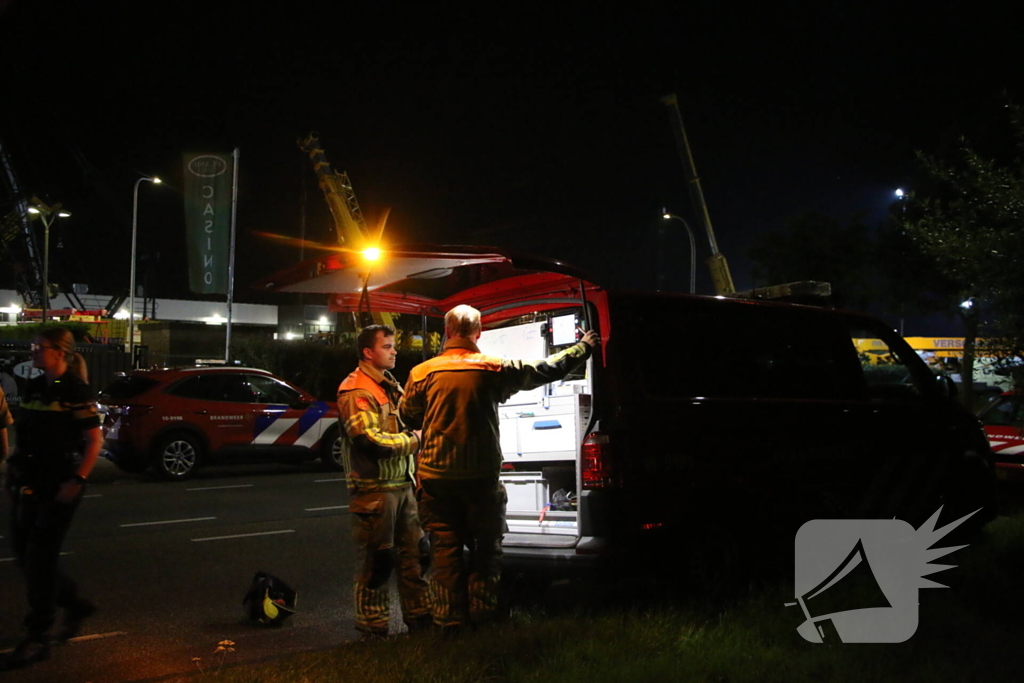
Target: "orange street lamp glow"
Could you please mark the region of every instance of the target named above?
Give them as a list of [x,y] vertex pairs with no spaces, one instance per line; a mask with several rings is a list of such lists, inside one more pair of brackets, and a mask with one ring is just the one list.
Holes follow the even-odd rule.
[[375,247],[371,247],[366,249],[361,252],[364,258],[369,261],[375,261],[380,259],[381,253],[380,249]]

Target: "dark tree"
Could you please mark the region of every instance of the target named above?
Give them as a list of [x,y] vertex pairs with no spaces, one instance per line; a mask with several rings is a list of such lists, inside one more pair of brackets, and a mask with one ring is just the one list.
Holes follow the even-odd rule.
[[1017,144],[1017,156],[999,159],[984,156],[962,139],[957,151],[941,158],[919,155],[929,179],[928,189],[911,198],[911,214],[905,224],[907,236],[937,275],[955,295],[950,303],[961,317],[965,332],[963,379],[965,404],[973,401],[972,375],[977,337],[981,334],[1000,340],[1004,357],[1024,358],[1024,272],[1019,261],[1024,252],[1024,172],[1019,155],[1024,151],[1024,120],[1017,109],[1012,109],[1011,119]]
[[874,244],[858,215],[846,225],[817,213],[808,211],[787,221],[784,231],[765,233],[758,238],[747,253],[755,263],[754,272],[757,287],[807,280],[825,281],[832,284],[832,303],[838,307],[863,310],[877,297],[872,283]]

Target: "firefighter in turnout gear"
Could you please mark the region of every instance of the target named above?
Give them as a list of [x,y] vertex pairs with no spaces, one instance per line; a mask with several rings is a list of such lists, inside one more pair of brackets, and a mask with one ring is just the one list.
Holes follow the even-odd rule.
[[[482,354],[476,344],[481,332],[480,312],[462,304],[445,314],[447,340],[442,354],[413,368],[399,412],[410,425],[423,427],[423,445],[417,459],[419,487],[416,495],[433,552],[430,586],[434,623],[445,629],[457,629],[469,622],[478,623],[494,620],[498,615],[498,598],[507,495],[498,477],[502,461],[499,439],[498,405],[520,390],[529,390],[563,378],[587,360],[598,337],[587,331],[580,342],[545,359],[533,361],[506,360]],[[464,546],[469,548],[470,556],[464,561]]]
[[394,368],[397,354],[394,329],[384,325],[371,325],[360,332],[357,341],[359,367],[340,384],[338,391],[339,420],[343,426],[342,452],[350,498],[355,556],[354,595],[356,628],[366,638],[387,636],[389,620],[389,577],[396,568],[403,620],[411,631],[429,627],[431,623],[427,584],[424,576],[429,560],[429,550],[421,527],[413,491],[414,456],[420,445],[420,432],[403,429],[396,409],[403,389],[389,371]]

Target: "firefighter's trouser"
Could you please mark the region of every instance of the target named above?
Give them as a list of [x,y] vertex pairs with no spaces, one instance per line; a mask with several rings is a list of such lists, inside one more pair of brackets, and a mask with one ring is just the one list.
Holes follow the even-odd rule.
[[424,576],[429,559],[429,553],[417,510],[417,505],[411,486],[393,491],[352,494],[349,507],[352,517],[352,530],[355,553],[355,571],[353,584],[356,630],[382,635],[388,633],[390,595],[389,578],[396,567],[398,571],[397,581],[403,619],[409,625],[430,616],[427,582]]
[[[431,548],[430,594],[435,624],[443,627],[460,626],[470,621],[479,622],[496,618],[498,611],[498,590],[501,573],[502,539],[506,529],[505,514],[507,498],[504,486],[495,478],[460,480],[422,479],[417,494],[424,527],[429,536]],[[463,556],[468,547],[469,557]]]
[[29,487],[13,490],[11,500],[10,546],[25,580],[29,612],[24,621],[24,625],[30,637],[42,637],[54,623],[57,606],[67,608],[75,606],[79,601],[77,584],[59,569],[59,561],[62,544],[81,498],[81,494],[70,504],[61,503],[54,500],[55,492],[32,492]]

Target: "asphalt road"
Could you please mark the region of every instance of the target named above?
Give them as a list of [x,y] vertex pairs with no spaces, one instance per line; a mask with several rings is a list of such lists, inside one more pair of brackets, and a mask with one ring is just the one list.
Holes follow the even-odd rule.
[[[351,579],[352,575],[347,492],[341,474],[323,471],[318,464],[253,465],[209,469],[187,482],[162,482],[143,475],[125,475],[103,460],[96,469],[64,547],[63,568],[80,582],[82,593],[100,605],[100,612],[85,622],[80,637],[65,646],[55,647],[49,660],[15,672],[0,673],[6,681],[42,682],[63,681],[140,681],[197,670],[197,666],[218,666],[222,654],[214,654],[219,642],[226,639],[236,643],[225,663],[259,660],[287,652],[327,648],[357,638],[352,623]],[[298,592],[297,613],[276,629],[248,623],[240,603],[256,571],[268,571],[290,584]],[[0,542],[0,651],[9,650],[21,637],[20,623],[25,613],[24,586],[7,544],[8,501],[0,502],[3,524]],[[394,614],[391,621],[400,626],[400,615]]]

